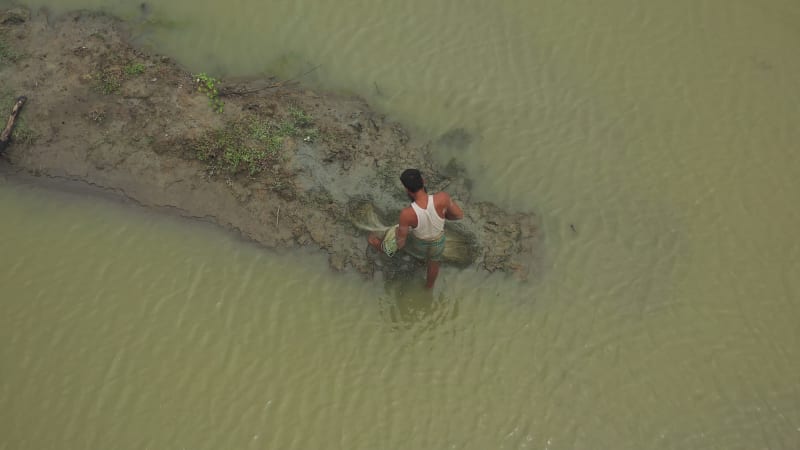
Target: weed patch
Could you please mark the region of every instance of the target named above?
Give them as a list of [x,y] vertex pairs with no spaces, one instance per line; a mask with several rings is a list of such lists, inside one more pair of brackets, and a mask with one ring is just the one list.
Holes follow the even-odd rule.
[[289,109],[290,116],[294,125],[300,128],[305,128],[310,127],[313,123],[313,117],[307,113],[303,110],[295,106],[291,106]]
[[224,102],[219,97],[219,93],[217,88],[218,80],[209,76],[205,73],[200,73],[193,76],[198,87],[198,91],[205,94],[209,100],[209,104],[215,112],[222,113],[224,109]]
[[132,63],[126,66],[125,66],[123,70],[125,74],[129,77],[137,76],[143,74],[145,71],[145,65],[141,63]]
[[284,133],[291,136],[302,137],[304,142],[314,142],[319,138],[320,134],[318,128],[311,128],[314,124],[314,118],[303,110],[295,106],[289,106],[289,120],[280,123]]
[[228,122],[222,129],[209,131],[194,143],[195,156],[208,164],[211,173],[225,172],[232,175],[243,173],[254,176],[284,162],[281,152],[285,138],[292,136],[287,128],[264,119],[252,118]]
[[120,70],[113,68],[107,68],[96,74],[97,86],[97,90],[106,95],[114,94],[120,90],[122,83],[124,79],[123,74]]
[[297,136],[300,132],[300,130],[293,122],[284,121],[279,123],[278,128],[278,133],[285,136]]
[[107,67],[94,75],[96,90],[106,95],[115,94],[120,90],[124,81],[142,74],[146,71],[146,67],[143,63],[135,62],[131,62],[124,67],[114,66]]

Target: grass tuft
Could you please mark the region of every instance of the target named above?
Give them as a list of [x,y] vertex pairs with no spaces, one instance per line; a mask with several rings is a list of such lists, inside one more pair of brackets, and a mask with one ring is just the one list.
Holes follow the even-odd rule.
[[307,113],[303,110],[295,106],[292,106],[288,109],[293,122],[294,126],[301,128],[305,128],[310,127],[313,123],[313,117]]
[[143,74],[146,68],[144,64],[140,63],[132,63],[126,66],[125,66],[123,70],[125,74],[129,77],[137,76]]
[[209,131],[194,143],[194,150],[197,158],[208,163],[210,172],[214,173],[222,171],[232,175],[240,173],[246,173],[250,176],[254,176],[282,163],[281,151],[286,138],[292,136],[288,129],[281,125],[277,125],[265,119],[254,118],[229,121],[222,129]]
[[115,94],[120,90],[124,81],[131,78],[142,74],[146,71],[146,67],[143,63],[137,62],[131,62],[124,67],[114,66],[107,67],[100,71],[94,74],[94,78],[96,82],[96,90],[106,95]]

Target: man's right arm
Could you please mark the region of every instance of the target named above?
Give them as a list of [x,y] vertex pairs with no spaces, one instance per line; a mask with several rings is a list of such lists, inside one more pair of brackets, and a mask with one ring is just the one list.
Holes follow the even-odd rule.
[[396,232],[396,241],[398,250],[404,247],[412,225],[415,225],[416,216],[412,208],[408,207],[401,211],[399,218],[399,225]]

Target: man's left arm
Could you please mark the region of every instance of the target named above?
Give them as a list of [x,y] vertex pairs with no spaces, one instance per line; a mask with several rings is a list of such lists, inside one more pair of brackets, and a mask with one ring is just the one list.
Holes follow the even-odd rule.
[[447,193],[447,205],[445,211],[445,218],[449,220],[458,220],[462,219],[464,215],[463,211],[455,201]]

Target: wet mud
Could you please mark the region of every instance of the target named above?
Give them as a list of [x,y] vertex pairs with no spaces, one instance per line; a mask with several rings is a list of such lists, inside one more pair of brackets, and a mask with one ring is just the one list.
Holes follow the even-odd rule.
[[18,8],[0,11],[0,102],[5,116],[19,95],[28,99],[12,140],[0,157],[0,163],[14,170],[50,178],[75,180],[123,195],[144,206],[179,210],[182,215],[210,220],[269,248],[313,246],[328,254],[330,265],[334,270],[354,270],[367,275],[412,270],[419,265],[405,256],[390,258],[368,249],[365,230],[391,224],[408,200],[397,177],[408,167],[421,169],[431,192],[446,190],[465,210],[464,220],[446,224],[450,241],[462,246],[451,263],[480,270],[510,272],[524,279],[531,271],[538,241],[536,217],[531,213],[507,211],[491,203],[473,200],[469,177],[456,160],[438,165],[431,152],[436,145],[450,148],[467,146],[474,140],[467,130],[456,129],[434,140],[421,140],[358,97],[313,91],[291,80],[261,79],[211,79],[190,73],[165,55],[158,55],[131,45],[125,23],[100,13],[75,12],[55,17]]

